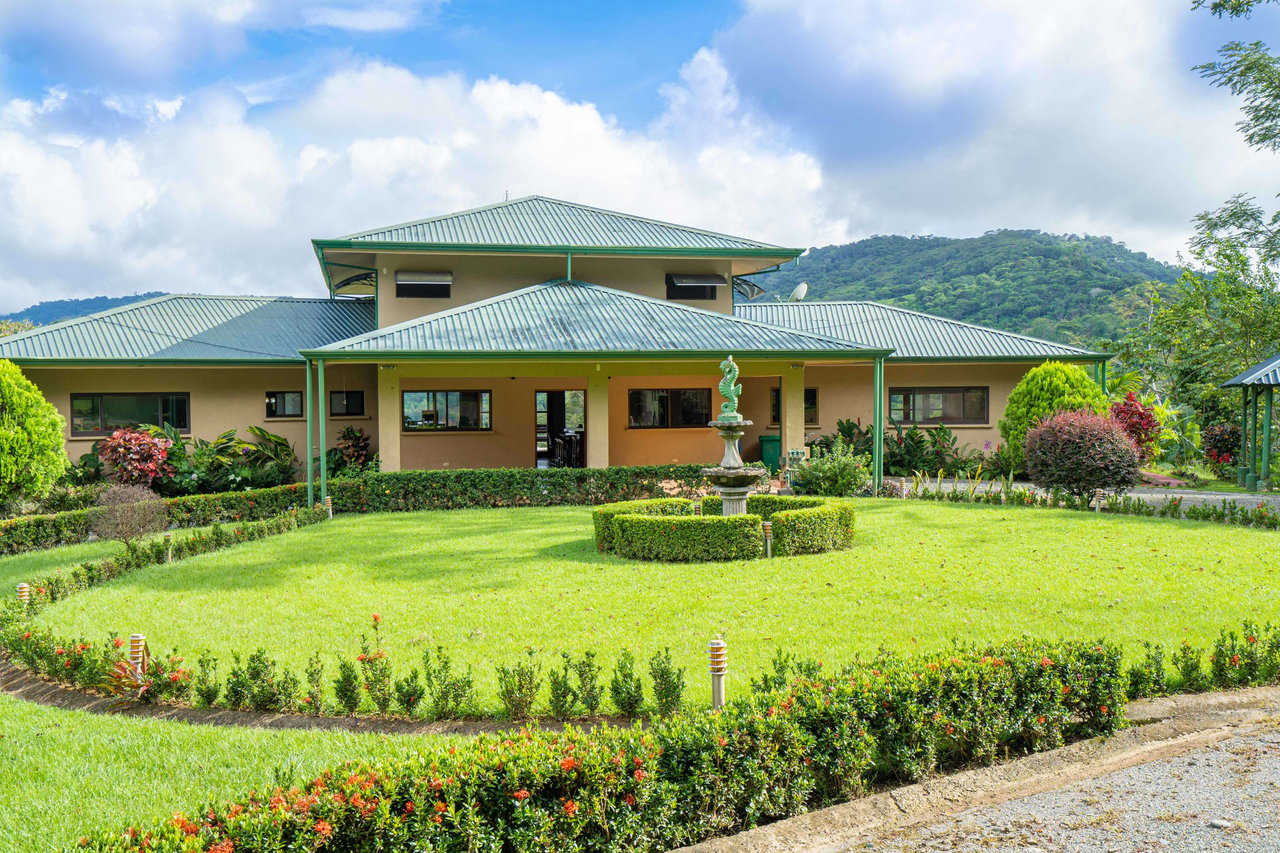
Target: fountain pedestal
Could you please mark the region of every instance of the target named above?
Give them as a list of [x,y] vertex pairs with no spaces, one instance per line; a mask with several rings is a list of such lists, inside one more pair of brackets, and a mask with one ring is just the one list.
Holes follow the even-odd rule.
[[754,486],[768,471],[764,468],[745,467],[740,454],[739,441],[752,421],[740,419],[712,421],[709,426],[717,429],[725,444],[725,451],[720,466],[701,470],[702,475],[711,482],[722,501],[722,516],[746,514],[747,499]]

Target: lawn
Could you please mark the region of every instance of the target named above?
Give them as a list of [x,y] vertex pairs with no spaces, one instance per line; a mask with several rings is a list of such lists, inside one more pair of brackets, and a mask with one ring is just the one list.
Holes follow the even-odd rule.
[[107,541],[97,541],[64,546],[0,558],[0,589],[6,597],[13,594],[17,583],[49,574],[59,568],[75,565],[82,562],[99,560],[119,552],[122,547],[119,543]]
[[303,781],[327,767],[349,759],[379,759],[410,754],[422,746],[423,738],[301,731],[277,731],[196,726],[183,723],[96,715],[34,705],[0,695],[0,852],[7,853],[57,849],[74,844],[84,831],[161,820],[179,810],[194,810],[207,803],[270,787],[279,779]]
[[879,500],[859,503],[858,544],[851,552],[715,565],[643,564],[596,553],[588,508],[502,509],[338,517],[336,521],[175,564],[152,567],[49,608],[39,618],[72,635],[144,632],[156,652],[176,646],[191,658],[206,646],[227,662],[230,653],[265,646],[297,672],[316,649],[354,657],[375,611],[383,617],[382,640],[399,672],[416,663],[423,649],[442,644],[457,660],[474,665],[486,705],[496,707],[494,661],[515,662],[529,645],[546,653],[597,651],[608,667],[625,646],[644,660],[666,645],[688,670],[689,699],[708,701],[705,643],[719,633],[728,640],[732,675],[740,686],[766,666],[776,647],[835,663],[878,648],[937,649],[953,638],[980,640],[1033,635],[1113,638],[1133,652],[1145,638],[1174,646],[1185,638],[1207,646],[1221,627],[1280,618],[1280,580],[1274,560],[1276,533],[1210,524],[1051,510]]

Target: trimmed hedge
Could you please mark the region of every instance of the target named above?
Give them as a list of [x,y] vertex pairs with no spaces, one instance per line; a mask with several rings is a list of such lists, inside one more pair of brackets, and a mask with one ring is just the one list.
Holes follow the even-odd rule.
[[849,549],[853,545],[855,517],[853,504],[843,501],[827,501],[818,506],[779,511],[770,517],[773,527],[773,553],[778,556],[818,553]]
[[659,851],[741,831],[865,793],[873,784],[922,778],[935,770],[992,762],[999,756],[1055,748],[1067,738],[1108,734],[1123,725],[1125,697],[1119,650],[1106,642],[1023,642],[910,658],[888,655],[822,678],[804,678],[730,702],[719,712],[700,712],[653,721],[647,728],[600,727],[589,733],[570,728],[561,733],[527,729],[443,744],[425,743],[421,754],[395,762],[345,764],[295,788],[256,792],[148,826],[100,831],[83,838],[79,848],[98,851],[295,850],[473,850]]
[[755,558],[763,555],[764,545],[760,516],[748,514],[727,517],[712,515],[657,515],[625,513],[612,517],[612,548],[620,557],[649,561],[672,562],[719,562]]
[[0,521],[0,555],[11,555],[46,549],[65,544],[75,544],[85,541],[89,534],[89,510],[73,510],[52,514],[26,516]]
[[614,518],[626,514],[642,514],[656,516],[671,516],[692,515],[693,501],[685,498],[657,498],[648,500],[619,502],[606,504],[595,508],[592,512],[594,533],[598,550],[605,552],[614,550]]

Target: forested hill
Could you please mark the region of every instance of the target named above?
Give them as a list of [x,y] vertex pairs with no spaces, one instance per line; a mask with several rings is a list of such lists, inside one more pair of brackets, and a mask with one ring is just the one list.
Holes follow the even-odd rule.
[[24,320],[40,326],[103,311],[131,303],[164,295],[161,291],[115,297],[100,296],[78,299],[69,299],[46,301],[9,314],[0,315],[0,320]]
[[778,272],[754,278],[770,291],[759,299],[784,298],[800,281],[809,281],[808,300],[873,300],[1047,339],[1087,343],[1109,336],[1129,323],[1136,312],[1145,313],[1139,287],[1150,280],[1173,282],[1182,271],[1105,237],[1060,236],[1029,230],[1000,230],[973,238],[877,236],[850,244],[818,248]]

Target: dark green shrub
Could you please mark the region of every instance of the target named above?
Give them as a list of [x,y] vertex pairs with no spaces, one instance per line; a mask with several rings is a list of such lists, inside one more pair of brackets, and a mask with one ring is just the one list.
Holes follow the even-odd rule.
[[217,678],[218,664],[217,658],[207,652],[203,652],[198,659],[194,680],[194,691],[199,705],[207,708],[215,705],[221,693],[221,685]]
[[870,456],[864,453],[855,453],[843,439],[836,437],[827,450],[814,446],[810,458],[795,465],[792,476],[792,487],[797,494],[837,497],[851,497],[862,493],[870,488],[872,478],[870,470]]
[[296,679],[286,672],[277,676],[277,662],[269,656],[265,649],[259,648],[245,660],[245,678],[249,685],[249,705],[256,712],[275,712],[287,709],[295,704],[297,691]]
[[442,647],[437,647],[434,662],[430,650],[423,651],[423,674],[428,711],[432,719],[438,720],[459,718],[476,704],[475,696],[474,677],[470,668],[464,673],[454,674],[451,659]]
[[361,652],[357,657],[363,682],[362,687],[379,713],[386,714],[391,704],[393,696],[393,680],[391,664],[384,650],[376,646],[378,624],[381,618],[375,615],[374,624],[375,642],[372,646],[365,636],[361,635]]
[[577,694],[587,714],[593,715],[598,711],[603,692],[599,679],[601,668],[596,661],[596,652],[588,650],[572,664],[577,680]]
[[1129,684],[1128,695],[1130,699],[1148,698],[1165,695],[1166,691],[1166,678],[1163,646],[1144,641],[1144,655],[1141,661],[1132,665],[1128,673]]
[[668,562],[718,562],[755,558],[763,555],[763,538],[758,515],[741,515],[728,517],[703,515],[657,516],[622,514],[613,518],[613,547],[619,556],[631,559]]
[[67,462],[63,439],[64,421],[57,409],[45,399],[38,388],[11,361],[0,359],[0,507],[19,496],[35,500],[43,497],[63,475]]
[[409,716],[413,716],[423,697],[424,692],[418,669],[414,667],[408,676],[395,680],[394,691],[397,705]]
[[1078,497],[1088,496],[1098,489],[1118,494],[1135,486],[1139,477],[1139,453],[1123,427],[1110,417],[1096,415],[1090,412],[1064,412],[1055,415],[1028,431],[1024,444],[1025,467],[1035,485],[1048,489],[1059,489]]
[[655,709],[659,716],[668,716],[680,710],[685,687],[684,668],[677,668],[672,661],[670,649],[666,648],[661,652],[655,653],[650,661],[649,667],[653,688]]
[[306,692],[301,701],[301,709],[306,713],[312,715],[324,715],[324,705],[325,665],[318,651],[309,658],[305,671]]
[[568,719],[573,713],[578,701],[578,695],[573,683],[571,671],[571,657],[566,653],[562,653],[562,669],[552,669],[549,674],[549,709],[551,716],[557,719]]
[[510,667],[497,663],[496,668],[498,683],[498,698],[508,719],[515,721],[522,721],[530,719],[542,685],[541,666],[534,650],[529,649],[527,662],[519,662]]
[[334,681],[334,694],[339,708],[347,715],[354,715],[359,708],[362,700],[362,684],[356,664],[346,659],[341,659],[339,663],[339,669],[338,674]]
[[225,685],[224,698],[227,707],[234,709],[240,709],[248,706],[253,694],[253,686],[242,660],[238,652],[232,652],[233,662]]
[[1188,693],[1201,692],[1208,689],[1212,683],[1204,672],[1202,665],[1202,650],[1184,640],[1173,657],[1173,665],[1178,670],[1182,691]]
[[1106,395],[1096,382],[1079,366],[1053,361],[1049,361],[1028,371],[1010,394],[999,428],[1007,451],[1020,469],[1023,463],[1024,440],[1028,432],[1044,420],[1060,412],[1073,411],[1088,411],[1099,415],[1106,410],[1108,403]]
[[638,715],[644,703],[643,686],[639,675],[636,671],[636,662],[630,651],[623,649],[615,666],[609,689],[611,699],[618,712],[626,716],[633,717]]

